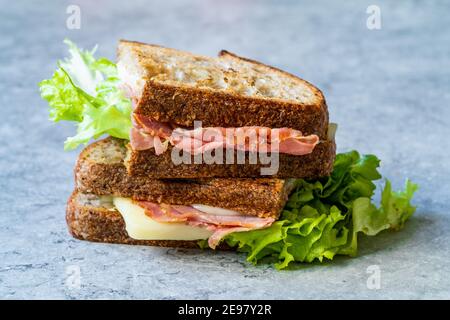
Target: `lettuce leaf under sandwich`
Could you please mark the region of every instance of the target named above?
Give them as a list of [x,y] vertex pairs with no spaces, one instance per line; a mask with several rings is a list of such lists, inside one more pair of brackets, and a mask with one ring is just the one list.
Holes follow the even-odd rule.
[[334,169],[331,176],[314,181],[298,180],[296,188],[290,197],[283,211],[279,220],[270,227],[265,229],[231,234],[226,239],[227,244],[233,247],[237,247],[239,251],[246,252],[248,261],[254,263],[262,261],[272,261],[279,270],[285,268],[292,262],[312,262],[316,260],[332,259],[337,254],[354,256],[357,252],[357,239],[359,233],[373,236],[384,230],[389,229],[399,230],[403,227],[405,222],[415,212],[415,208],[410,202],[418,186],[407,180],[404,191],[392,192],[390,180],[386,180],[381,196],[381,203],[378,208],[373,204],[372,200],[376,187],[373,181],[382,178],[378,171],[380,159],[373,155],[360,156],[357,151],[338,154],[334,164]]

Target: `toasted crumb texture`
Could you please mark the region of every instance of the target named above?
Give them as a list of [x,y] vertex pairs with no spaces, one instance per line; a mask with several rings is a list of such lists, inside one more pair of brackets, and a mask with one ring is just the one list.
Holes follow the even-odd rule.
[[[157,46],[145,45],[138,45],[127,42],[127,45],[133,45],[134,52],[125,51],[131,56],[124,56],[123,59],[133,59],[134,54],[142,59],[142,75],[146,78],[153,81],[173,85],[182,84],[189,87],[218,90],[234,94],[270,99],[270,98],[307,103],[316,98],[308,84],[293,76],[288,77],[286,73],[249,60],[239,59],[226,51],[222,51],[219,57],[215,58],[197,55],[182,51]],[[120,61],[122,67],[126,67],[124,62]]]
[[[293,179],[285,180],[272,178],[252,179],[205,178],[201,179],[157,179],[148,174],[140,175],[128,175],[124,162],[124,156],[126,152],[125,141],[112,138],[106,138],[90,145],[83,150],[79,156],[75,170],[75,182],[77,190],[83,193],[92,193],[98,195],[113,195],[161,203],[166,203],[184,205],[201,204],[223,208],[240,212],[247,215],[278,218],[281,211],[284,206],[293,187]],[[155,170],[163,170],[165,166],[161,165]],[[159,162],[154,155],[155,164]],[[146,164],[147,169],[152,170]]]
[[239,57],[226,51],[222,51],[218,58],[205,57],[169,48],[122,40],[118,48],[118,68],[120,78],[131,90],[137,101],[135,112],[149,116],[161,121],[169,121],[186,126],[192,126],[194,120],[202,121],[204,126],[216,126],[237,127],[248,126],[287,127],[299,130],[306,134],[316,134],[325,139],[328,122],[328,112],[325,100],[321,91],[308,82],[288,73],[252,60]]
[[[138,245],[156,246],[165,247],[198,248],[197,241],[151,240],[138,240],[130,238],[127,233],[125,227],[125,223],[120,213],[105,200],[91,194],[82,194],[75,191],[68,200],[66,211],[66,219],[69,231],[77,239],[99,242]],[[222,244],[218,249],[228,249],[226,245]]]
[[108,139],[108,143],[94,144],[103,147],[97,147],[89,148],[89,152],[81,152],[88,160],[94,162],[98,164],[108,164],[119,163],[123,162],[124,158],[125,158],[126,154],[125,142],[122,140],[110,138],[111,139],[106,138]]

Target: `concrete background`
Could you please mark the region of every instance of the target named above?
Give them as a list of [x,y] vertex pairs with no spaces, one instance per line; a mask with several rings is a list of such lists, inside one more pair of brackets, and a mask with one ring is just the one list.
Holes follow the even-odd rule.
[[[155,1],[150,4],[143,1],[2,1],[0,16],[0,138],[0,298],[15,299],[36,298],[163,298],[228,299],[251,298],[284,299],[373,298],[450,298],[450,208],[449,201],[450,179],[449,107],[450,97],[450,4],[444,1],[310,1]],[[99,54],[113,59],[118,38],[149,42],[214,56],[222,48],[283,68],[312,82],[325,92],[332,121],[339,123],[337,138],[339,152],[356,149],[363,153],[374,153],[382,159],[382,171],[398,189],[407,177],[420,184],[420,190],[415,199],[418,211],[401,233],[386,232],[374,238],[360,240],[360,256],[356,258],[339,258],[330,263],[305,266],[295,271],[279,272],[268,266],[253,267],[245,262],[244,256],[233,253],[208,252],[86,243],[72,239],[67,232],[64,218],[65,202],[73,188],[73,165],[79,152],[63,152],[63,140],[75,132],[72,124],[55,125],[47,120],[47,105],[39,96],[37,82],[52,75],[58,59],[67,55],[62,41],[66,36],[87,49],[99,43]],[[81,30],[67,30],[67,4],[78,4],[81,9]],[[368,30],[366,8],[375,3],[381,8],[382,29]],[[367,267],[378,265],[381,272],[381,289],[367,289]],[[79,268],[81,276],[80,288],[71,288],[67,278]]]

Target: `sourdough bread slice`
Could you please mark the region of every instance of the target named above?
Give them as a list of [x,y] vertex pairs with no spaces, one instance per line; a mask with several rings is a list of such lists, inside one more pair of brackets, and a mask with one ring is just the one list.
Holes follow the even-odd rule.
[[202,121],[203,127],[228,127],[261,126],[276,128],[286,127],[299,130],[305,135],[316,134],[324,140],[327,134],[328,118],[327,106],[322,92],[310,83],[293,75],[270,66],[223,51],[218,58],[205,57],[178,50],[136,42],[121,40],[118,47],[118,64],[119,76],[130,90],[137,104],[135,109],[136,113],[149,116],[159,121],[174,123],[181,126],[193,127],[193,120]]
[[113,195],[161,203],[166,203],[183,205],[202,204],[237,211],[252,216],[277,218],[284,206],[294,186],[293,179],[285,180],[272,178],[252,179],[228,179],[224,178],[216,179],[155,179],[154,176],[172,174],[176,176],[182,176],[180,169],[171,163],[160,162],[166,157],[153,155],[151,161],[137,166],[141,174],[128,175],[124,162],[126,152],[125,141],[110,137],[93,143],[84,149],[79,156],[75,170],[75,182],[77,190],[83,193],[92,193],[98,195]]
[[125,163],[130,175],[142,175],[154,178],[218,178],[222,177],[231,178],[303,178],[312,179],[330,175],[332,171],[336,150],[335,141],[321,141],[314,149],[312,153],[306,155],[298,156],[286,154],[279,154],[279,166],[278,170],[275,174],[268,176],[261,175],[261,168],[267,168],[269,165],[261,163],[259,157],[256,164],[249,164],[249,153],[245,152],[245,159],[247,159],[245,164],[237,164],[236,158],[233,164],[203,164],[205,163],[195,164],[192,157],[190,164],[181,163],[176,165],[171,159],[172,148],[170,145],[167,151],[160,155],[156,155],[154,148],[142,151],[134,150],[128,143],[127,148],[128,149]]
[[[198,241],[160,240],[138,240],[130,238],[127,233],[124,220],[121,215],[115,208],[111,201],[111,197],[101,197],[90,194],[84,194],[74,191],[68,201],[66,211],[66,219],[69,231],[71,235],[78,239],[96,242],[115,243],[137,245],[142,245],[166,247],[199,248]],[[228,248],[224,243],[217,248],[222,249]]]

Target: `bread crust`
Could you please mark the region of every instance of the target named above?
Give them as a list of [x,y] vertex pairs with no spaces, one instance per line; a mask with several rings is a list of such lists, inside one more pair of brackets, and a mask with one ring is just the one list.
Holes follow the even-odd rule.
[[[125,163],[129,174],[145,176],[153,178],[193,178],[212,177],[243,178],[259,178],[263,177],[278,178],[299,178],[312,179],[330,175],[332,171],[336,150],[335,141],[325,141],[320,143],[316,146],[311,154],[301,156],[297,156],[285,154],[279,154],[279,170],[275,175],[269,176],[261,176],[261,168],[269,166],[260,163],[254,164],[194,164],[196,163],[175,165],[171,158],[172,146],[163,154],[157,156],[153,149],[141,151],[133,150],[129,144],[127,159]],[[246,153],[246,159],[248,159],[248,153]]]
[[[127,233],[125,227],[125,223],[122,217],[118,211],[114,209],[108,209],[99,207],[83,205],[77,201],[78,192],[74,190],[68,201],[66,209],[66,220],[70,234],[77,239],[97,242],[152,246],[167,247],[192,248],[199,248],[198,241],[161,240],[138,240],[130,238]],[[228,249],[229,247],[222,243],[217,249]]]
[[[182,205],[201,204],[224,208],[241,212],[247,215],[278,218],[294,186],[292,182],[276,178],[246,179],[208,178],[191,180],[183,179],[158,179],[152,178],[147,175],[129,175],[123,163],[118,160],[108,163],[100,163],[90,156],[98,150],[106,149],[110,146],[116,147],[125,144],[120,139],[106,138],[90,145],[80,153],[75,169],[75,183],[77,190],[83,193],[92,193],[98,195],[112,195],[156,202]],[[153,155],[152,159],[159,163],[159,157]],[[165,169],[162,164],[159,169]]]
[[[148,80],[145,85],[135,110],[136,113],[151,117],[162,122],[172,122],[181,126],[194,127],[194,121],[202,121],[202,127],[229,127],[262,126],[272,128],[279,128],[286,127],[299,130],[305,135],[316,134],[322,139],[326,139],[328,124],[328,111],[324,100],[318,105],[295,104],[280,100],[260,99],[236,95],[224,92],[216,92],[212,90],[169,85]],[[318,88],[316,94],[319,95]]]

